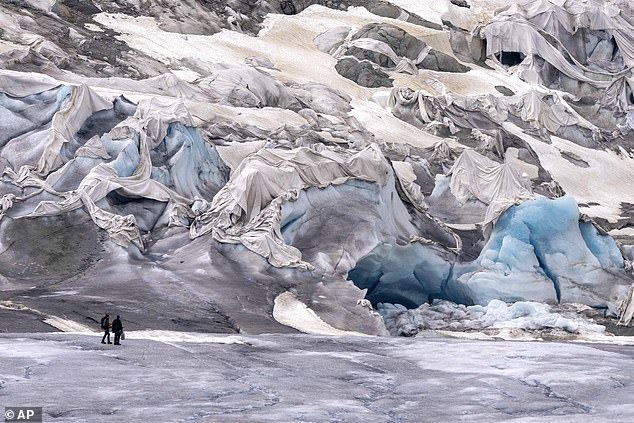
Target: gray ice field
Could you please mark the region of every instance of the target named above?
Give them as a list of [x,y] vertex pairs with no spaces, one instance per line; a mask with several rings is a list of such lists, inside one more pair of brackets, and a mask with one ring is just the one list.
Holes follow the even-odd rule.
[[251,336],[132,332],[121,347],[100,344],[97,336],[58,333],[0,334],[0,405],[43,406],[45,422],[456,422],[630,422],[634,417],[634,348],[630,346],[549,342],[520,342],[453,339],[434,336],[413,338],[294,335],[269,335]]

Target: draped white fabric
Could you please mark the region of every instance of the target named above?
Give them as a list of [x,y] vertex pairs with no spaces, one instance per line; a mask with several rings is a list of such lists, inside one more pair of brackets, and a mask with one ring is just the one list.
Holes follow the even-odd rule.
[[301,253],[295,248],[284,243],[279,228],[282,202],[297,198],[302,189],[341,184],[353,178],[385,185],[390,173],[390,167],[377,146],[373,144],[358,153],[343,150],[323,149],[319,152],[305,147],[292,150],[280,150],[262,149],[244,159],[229,181],[214,198],[212,204],[195,219],[190,228],[190,236],[194,238],[211,232],[217,241],[232,243],[241,243],[251,250],[268,259],[271,264],[278,267],[289,266],[308,268],[308,264],[301,261]]
[[451,177],[450,190],[460,203],[464,203],[470,199],[476,199],[488,205],[487,212],[483,223],[485,227],[490,223],[495,221],[501,214],[505,210],[512,205],[530,198],[534,198],[532,191],[530,180],[511,165],[507,163],[498,163],[468,148],[458,158],[448,173]]

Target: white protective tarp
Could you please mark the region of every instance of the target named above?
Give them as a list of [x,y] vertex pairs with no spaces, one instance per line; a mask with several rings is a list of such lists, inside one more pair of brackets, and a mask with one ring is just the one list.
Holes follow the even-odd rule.
[[16,198],[17,197],[13,194],[4,194],[0,199],[0,220],[2,219],[8,209],[9,210],[13,205],[13,203]]
[[634,77],[628,78],[624,76],[614,80],[606,89],[603,93],[599,101],[601,105],[609,107],[615,110],[616,112],[625,113],[634,108],[630,103],[629,97],[634,91]]
[[619,320],[618,325],[628,326],[631,322],[634,317],[634,284],[632,284],[627,295],[624,299],[619,306],[618,310],[619,314]]
[[[165,137],[170,123],[177,122],[192,126],[191,117],[182,102],[170,99],[152,98],[139,102],[135,115],[125,120],[111,130],[110,134],[114,139],[129,136],[138,139],[138,162],[132,175],[120,177],[110,163],[102,163],[95,166],[81,181],[77,189],[69,192],[57,192],[52,187],[58,179],[62,177],[67,169],[71,169],[72,161],[66,163],[46,179],[42,179],[42,174],[53,169],[60,162],[59,151],[62,143],[67,142],[75,133],[72,128],[79,128],[94,107],[87,107],[86,111],[70,115],[69,119],[77,120],[72,127],[59,123],[65,130],[57,135],[53,142],[49,143],[40,161],[43,165],[35,169],[23,165],[17,173],[8,167],[3,173],[21,187],[35,187],[61,197],[63,201],[41,201],[27,217],[47,216],[56,215],[85,207],[94,222],[101,228],[107,231],[113,240],[123,246],[131,242],[142,248],[143,244],[133,215],[121,216],[100,209],[95,203],[102,199],[110,192],[116,190],[128,196],[155,200],[185,206],[191,204],[193,200],[184,197],[151,178],[152,166],[150,153]],[[107,104],[104,100],[85,86],[73,87],[76,98],[84,99],[89,104]],[[85,151],[78,150],[79,155],[98,156],[107,153],[95,138],[86,145]],[[7,200],[3,204],[3,210],[11,206]],[[178,210],[187,210],[186,206]]]
[[[503,52],[521,52],[527,56],[538,55],[547,61],[564,74],[576,80],[588,83],[597,88],[606,88],[610,82],[586,76],[585,71],[591,74],[601,74],[605,72],[595,72],[578,63],[572,63],[568,61],[556,46],[551,45],[540,31],[529,23],[515,20],[507,20],[505,21],[494,21],[486,27],[484,33],[487,40],[487,56],[492,57],[496,54]],[[569,53],[567,57],[573,57]]]
[[72,86],[71,94],[64,107],[53,116],[50,128],[46,130],[48,133],[46,144],[37,166],[37,174],[44,176],[61,166],[63,162],[60,156],[60,153],[64,144],[69,142],[81,127],[88,117],[98,111],[113,108],[112,102],[105,99],[97,94],[85,85]]
[[[569,0],[564,2],[551,0],[522,0],[498,14],[483,30],[482,34],[487,42],[487,56],[491,57],[500,52],[520,52],[528,56],[540,56],[568,77],[588,83],[597,88],[606,88],[611,84],[611,79],[629,74],[629,70],[634,64],[634,19],[630,16],[624,16],[618,6],[619,1],[587,0]],[[623,58],[626,69],[615,72],[604,70],[581,63],[569,49],[575,47],[561,41],[563,38],[571,40],[575,37],[584,37],[580,30],[597,31],[605,31],[613,37]]]
[[466,149],[457,159],[448,173],[451,177],[450,190],[459,202],[463,204],[470,199],[476,199],[488,205],[487,211],[483,224],[486,236],[487,229],[501,214],[505,210],[512,205],[528,199],[534,198],[529,178],[522,174],[509,163],[498,163],[482,155],[471,149]]
[[250,107],[277,107],[288,108],[297,102],[287,88],[279,82],[266,74],[254,68],[234,68],[220,70],[207,77],[200,79],[196,85],[205,93],[208,101]]
[[318,151],[305,147],[292,150],[282,150],[262,149],[243,160],[239,167],[235,169],[230,180],[215,196],[211,205],[196,218],[190,228],[190,236],[194,238],[209,233],[218,241],[228,243],[240,243],[265,258],[276,267],[292,266],[306,269],[311,266],[301,260],[301,253],[295,248],[284,243],[280,230],[281,207],[284,201],[296,199],[300,191],[313,187],[322,187],[343,183],[351,179],[357,179],[385,185],[390,174],[390,167],[377,145],[373,144],[358,153],[339,149],[324,148]]
[[104,147],[100,137],[96,135],[91,138],[81,147],[75,152],[75,157],[85,157],[98,159],[102,159],[106,160],[111,159],[111,157]]
[[[84,84],[63,87],[68,93],[60,108],[53,116],[49,125],[38,131],[31,132],[14,141],[17,142],[28,136],[30,140],[39,140],[34,146],[39,157],[35,171],[39,175],[44,177],[64,164],[60,154],[64,145],[68,143],[81,127],[88,117],[99,111],[112,108],[112,102],[100,96]],[[19,97],[37,93],[57,87],[62,84],[46,76],[35,74],[21,74],[9,71],[0,71],[0,92]],[[10,159],[18,167],[30,162],[33,151],[16,148],[17,156]]]
[[393,112],[397,111],[402,116],[407,116],[407,113],[415,113],[417,120],[424,124],[439,122],[447,125],[452,133],[457,132],[456,127],[471,128],[485,127],[495,124],[502,124],[508,118],[508,110],[504,101],[497,97],[489,94],[472,96],[464,96],[453,93],[449,93],[444,85],[438,84],[442,94],[434,96],[423,90],[414,91],[408,88],[397,87],[392,89],[388,103]]
[[431,50],[431,46],[425,46],[415,59],[400,56],[395,53],[392,47],[382,41],[370,38],[360,38],[352,40],[353,32],[351,32],[341,45],[334,51],[333,57],[340,59],[346,56],[347,51],[353,47],[378,53],[386,56],[395,64],[395,68],[390,68],[389,70],[400,73],[405,73],[413,75],[417,75],[419,72],[417,65],[423,62]]
[[573,109],[558,91],[530,89],[523,93],[515,96],[502,98],[491,95],[463,96],[446,92],[437,96],[430,95],[423,90],[414,91],[410,89],[398,87],[392,89],[388,103],[393,112],[398,112],[401,119],[413,118],[421,124],[429,124],[433,122],[440,122],[448,126],[451,131],[455,132],[455,127],[471,128],[486,127],[492,124],[501,124],[506,121],[509,112],[517,116],[537,129],[544,128],[554,134],[562,127],[577,125],[598,133],[600,129],[589,122]]
[[[580,115],[561,97],[561,93],[554,91],[547,94],[534,89],[531,89],[524,93],[513,97],[508,100],[511,112],[526,122],[530,123],[535,129],[544,128],[554,134],[562,127],[577,125],[595,132],[599,132],[599,128],[589,122]],[[544,100],[548,94],[551,103],[549,103]]]
[[12,71],[8,70],[0,70],[0,91],[1,91],[14,97],[22,97],[52,89],[62,85],[62,83],[44,74]]
[[396,177],[400,183],[401,186],[408,201],[415,206],[422,207],[424,196],[419,185],[415,182],[417,178],[412,166],[410,163],[402,161],[392,161],[392,165]]

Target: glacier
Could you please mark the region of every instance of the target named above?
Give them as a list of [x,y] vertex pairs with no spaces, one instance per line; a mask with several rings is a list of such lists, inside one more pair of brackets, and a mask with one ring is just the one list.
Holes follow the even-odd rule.
[[[0,394],[5,404],[42,406],[46,420],[81,421],[448,421],[632,421],[632,359],[634,304],[634,7],[628,0],[160,0],[14,0],[0,2]],[[99,321],[102,314],[121,315],[127,336],[122,346],[100,344]]]
[[[0,280],[6,300],[20,302],[35,316],[64,313],[64,303],[47,304],[48,295],[86,289],[72,298],[79,318],[89,319],[95,295],[105,304],[95,278],[130,295],[140,326],[156,324],[140,315],[155,288],[164,303],[182,311],[193,327],[198,316],[216,330],[266,332],[291,330],[271,317],[276,297],[292,296],[337,330],[387,334],[378,306],[401,305],[413,310],[436,301],[485,306],[495,300],[588,305],[621,324],[629,322],[634,304],[631,269],[631,213],[634,197],[626,181],[632,178],[632,21],[632,8],[624,1],[553,2],[449,1],[428,4],[406,1],[294,1],[227,2],[223,7],[203,1],[171,2],[173,17],[161,5],[93,0],[80,7],[72,1],[3,3],[0,44]],[[43,292],[32,297],[27,291],[34,286]],[[196,311],[184,311],[189,302],[197,303]]]

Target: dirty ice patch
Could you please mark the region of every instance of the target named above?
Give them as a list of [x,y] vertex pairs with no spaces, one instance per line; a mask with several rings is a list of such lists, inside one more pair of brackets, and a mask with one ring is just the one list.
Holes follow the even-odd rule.
[[7,300],[5,301],[0,301],[0,309],[10,310],[21,311],[30,311],[31,309],[21,304],[15,303],[11,301]]
[[[62,332],[81,334],[92,334],[96,332],[90,327],[72,320],[52,315],[47,315],[35,309],[30,308],[21,304],[10,301],[0,301],[0,309],[11,310],[16,311],[29,312],[41,318],[43,323],[47,324],[52,327],[57,329]],[[59,291],[58,294],[62,295],[74,292],[75,291]],[[57,295],[51,295],[52,298]]]

